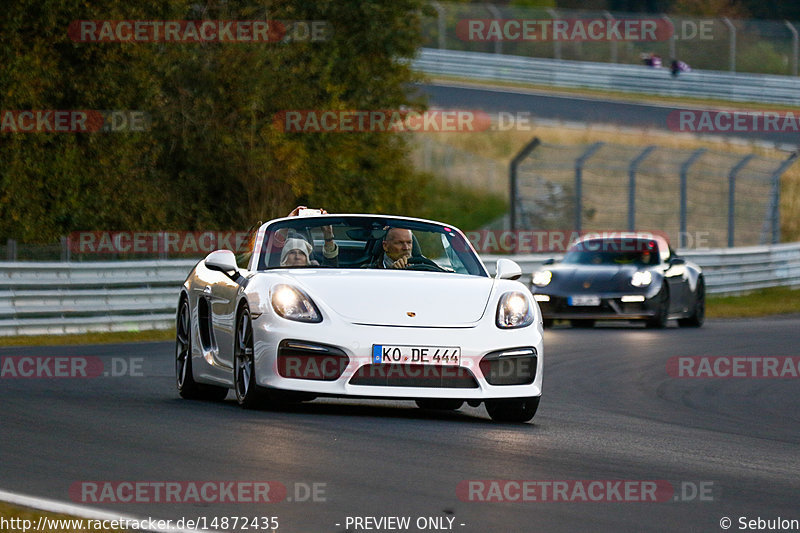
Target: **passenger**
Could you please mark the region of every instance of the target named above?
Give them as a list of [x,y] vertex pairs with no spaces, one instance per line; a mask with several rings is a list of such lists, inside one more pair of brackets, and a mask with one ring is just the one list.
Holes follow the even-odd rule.
[[292,267],[295,266],[307,266],[311,264],[310,258],[312,251],[311,245],[305,240],[301,238],[289,238],[285,243],[282,250],[280,260],[280,266]]

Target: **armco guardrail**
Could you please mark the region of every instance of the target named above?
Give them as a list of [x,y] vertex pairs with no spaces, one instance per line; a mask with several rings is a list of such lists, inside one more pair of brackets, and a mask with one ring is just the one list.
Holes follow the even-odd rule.
[[[178,289],[197,260],[88,263],[0,263],[0,336],[15,335],[81,333],[89,331],[120,331],[173,328],[174,324]],[[718,249],[703,251],[686,250],[680,254],[703,267],[709,293],[730,294],[774,286],[800,286],[800,242],[757,247]],[[512,258],[520,264],[524,273],[523,282],[528,282],[530,274],[548,258],[554,256],[538,254],[521,256],[483,256],[484,261],[492,271],[496,260],[502,257]]]
[[679,97],[712,98],[741,102],[753,102],[795,105],[800,104],[800,78],[785,76],[732,73],[698,70],[682,73],[674,79],[670,74],[669,69],[630,65],[534,58],[488,53],[454,51],[423,48],[413,64],[414,68],[428,74],[476,78],[484,80],[521,82],[561,87],[586,88]]
[[174,326],[177,290],[197,260],[174,260],[89,263],[0,263],[0,336],[14,335],[83,333],[90,331],[136,331],[146,329],[166,329]]

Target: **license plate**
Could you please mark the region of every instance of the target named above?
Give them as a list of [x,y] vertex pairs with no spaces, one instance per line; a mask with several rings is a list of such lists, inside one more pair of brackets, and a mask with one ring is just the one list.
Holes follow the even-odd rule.
[[442,366],[460,366],[461,354],[460,347],[424,346],[398,345],[373,345],[373,357],[372,359],[374,364],[416,364]]
[[573,306],[599,306],[601,302],[600,297],[595,295],[581,295],[579,296],[573,296],[568,298],[568,305]]

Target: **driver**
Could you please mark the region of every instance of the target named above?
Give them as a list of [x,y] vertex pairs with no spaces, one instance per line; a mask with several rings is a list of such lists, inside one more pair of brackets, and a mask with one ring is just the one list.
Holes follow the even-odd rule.
[[392,227],[387,230],[382,242],[383,252],[382,256],[373,264],[373,268],[398,269],[415,268],[414,265],[423,264],[433,267],[437,270],[442,269],[434,262],[422,255],[413,255],[413,248],[414,238],[412,232],[408,229]]
[[400,228],[390,228],[384,237],[382,245],[384,251],[382,265],[383,268],[403,269],[408,265],[408,261],[412,253],[413,239],[411,230]]

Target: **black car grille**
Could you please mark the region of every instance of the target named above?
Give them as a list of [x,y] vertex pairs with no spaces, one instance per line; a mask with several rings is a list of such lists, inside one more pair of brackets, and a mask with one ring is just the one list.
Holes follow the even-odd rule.
[[463,367],[402,364],[369,364],[359,368],[350,381],[350,385],[439,388],[478,388],[478,384],[471,372]]
[[349,363],[349,358],[341,349],[331,346],[295,340],[284,340],[279,344],[277,358],[278,375],[287,378],[322,381],[335,381],[343,374]]

